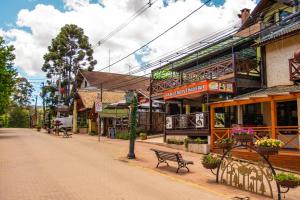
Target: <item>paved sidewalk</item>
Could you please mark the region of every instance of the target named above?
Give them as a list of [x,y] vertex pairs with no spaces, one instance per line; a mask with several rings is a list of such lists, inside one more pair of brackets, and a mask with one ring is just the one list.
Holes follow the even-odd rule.
[[[44,132],[39,133],[34,130],[24,129],[0,129],[0,200],[69,200],[88,200],[92,199],[99,200],[153,200],[188,200],[201,199],[206,200],[229,199],[236,197],[251,197],[251,200],[258,199],[267,199],[240,190],[215,183],[213,175],[201,166],[201,155],[188,152],[181,152],[187,160],[193,160],[196,164],[190,167],[192,173],[175,173],[176,167],[165,167],[155,168],[157,160],[150,148],[158,148],[162,150],[176,151],[163,146],[136,142],[136,160],[126,160],[128,149],[128,141],[114,140],[103,138],[98,143],[98,138],[86,135],[75,135],[71,138],[65,138],[49,135]],[[286,196],[286,200],[300,200],[300,189],[290,191]]]

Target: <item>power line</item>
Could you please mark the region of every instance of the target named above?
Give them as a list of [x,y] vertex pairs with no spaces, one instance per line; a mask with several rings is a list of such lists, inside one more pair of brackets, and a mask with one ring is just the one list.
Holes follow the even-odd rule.
[[151,40],[149,41],[145,44],[129,54],[122,58],[116,61],[108,66],[101,69],[98,71],[101,71],[110,67],[122,61],[135,53],[140,50],[147,46],[151,43],[153,42],[168,32],[172,29],[174,28],[189,17],[193,14],[199,10],[211,1],[212,0],[207,0],[206,2],[201,5],[201,6],[194,10],[183,18],[167,29]]
[[153,0],[149,0],[149,2],[139,9],[138,8],[137,12],[116,28],[105,36],[100,40],[97,43],[94,47],[97,47],[104,43],[112,37],[117,33],[121,31],[123,29],[139,16],[142,14],[155,3],[157,2],[157,0],[151,1]]

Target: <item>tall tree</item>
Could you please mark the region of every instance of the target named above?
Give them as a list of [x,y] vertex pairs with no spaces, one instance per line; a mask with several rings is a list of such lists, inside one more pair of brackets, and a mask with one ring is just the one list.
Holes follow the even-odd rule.
[[83,29],[73,24],[68,24],[61,28],[60,32],[56,38],[52,39],[51,46],[48,47],[48,52],[44,56],[44,64],[42,70],[47,73],[47,77],[50,78],[59,76],[61,81],[66,85],[66,91],[67,97],[70,97],[71,89],[70,85],[74,83],[74,77],[79,69],[87,69],[91,72],[94,68],[94,66],[97,62],[93,57],[93,50],[88,38],[84,33]]
[[22,77],[16,79],[16,83],[15,90],[13,96],[14,103],[18,105],[19,106],[25,108],[23,107],[29,106],[31,99],[32,94],[34,90],[33,86],[32,85],[26,78]]
[[15,58],[15,56],[13,52],[15,47],[6,45],[4,40],[1,36],[0,39],[0,114],[6,113],[5,112],[8,107],[10,102],[10,98],[14,89],[15,81],[17,74],[16,70],[13,67],[13,62]]

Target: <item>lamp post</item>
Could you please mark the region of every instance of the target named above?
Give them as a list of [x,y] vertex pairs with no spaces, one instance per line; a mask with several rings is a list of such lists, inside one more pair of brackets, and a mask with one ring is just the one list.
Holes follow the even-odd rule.
[[135,155],[134,151],[135,147],[136,131],[137,119],[136,121],[137,109],[137,97],[135,93],[131,91],[126,94],[126,101],[127,103],[131,103],[130,108],[130,133],[129,148],[129,152],[127,156],[128,159],[135,159]]

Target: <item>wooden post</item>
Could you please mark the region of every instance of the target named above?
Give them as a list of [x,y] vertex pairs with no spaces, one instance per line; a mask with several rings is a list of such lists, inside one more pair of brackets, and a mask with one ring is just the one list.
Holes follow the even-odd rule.
[[275,139],[276,137],[276,133],[277,117],[276,102],[273,100],[271,100],[271,138]]
[[212,105],[210,108],[210,128],[211,126],[210,130],[211,128],[210,133],[210,138],[211,150],[214,146],[214,142],[215,138],[214,131],[215,126],[214,128],[215,122],[215,109]]
[[73,104],[74,104],[73,111],[73,133],[77,133],[77,101],[75,98]]

